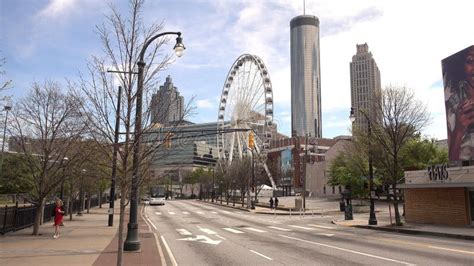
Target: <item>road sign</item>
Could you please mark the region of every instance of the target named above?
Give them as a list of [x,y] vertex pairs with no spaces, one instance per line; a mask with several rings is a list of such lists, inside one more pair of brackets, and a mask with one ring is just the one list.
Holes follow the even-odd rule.
[[109,208],[108,210],[108,214],[111,215],[115,214],[114,213],[114,209],[113,208]]

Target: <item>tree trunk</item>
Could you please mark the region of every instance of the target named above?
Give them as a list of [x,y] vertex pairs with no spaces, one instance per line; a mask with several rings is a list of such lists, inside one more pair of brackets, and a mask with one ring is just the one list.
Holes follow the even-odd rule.
[[99,195],[98,202],[99,208],[102,208],[102,192],[103,191],[99,190]]
[[44,199],[40,199],[39,202],[39,203],[36,207],[36,212],[34,224],[33,231],[32,235],[38,235],[39,233],[39,228],[41,223],[42,215],[42,210],[44,210]]
[[122,266],[123,246],[123,231],[124,227],[125,207],[125,197],[122,196],[120,199],[120,208],[119,225],[118,247],[117,262],[117,266]]
[[91,204],[91,197],[89,193],[88,192],[87,205],[87,212],[89,215],[89,212]]

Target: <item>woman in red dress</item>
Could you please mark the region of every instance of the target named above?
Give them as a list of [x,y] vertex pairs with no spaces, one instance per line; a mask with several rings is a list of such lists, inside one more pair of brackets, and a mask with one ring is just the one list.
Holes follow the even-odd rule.
[[63,205],[62,201],[59,199],[56,200],[56,205],[54,211],[55,215],[54,220],[55,229],[55,233],[53,237],[54,238],[56,239],[59,238],[60,232],[60,225],[62,224],[63,220],[64,213],[62,205]]

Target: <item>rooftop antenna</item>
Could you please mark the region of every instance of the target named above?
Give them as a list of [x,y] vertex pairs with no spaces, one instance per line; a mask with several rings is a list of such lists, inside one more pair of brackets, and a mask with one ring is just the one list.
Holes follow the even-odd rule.
[[303,0],[303,13],[305,16],[305,0]]

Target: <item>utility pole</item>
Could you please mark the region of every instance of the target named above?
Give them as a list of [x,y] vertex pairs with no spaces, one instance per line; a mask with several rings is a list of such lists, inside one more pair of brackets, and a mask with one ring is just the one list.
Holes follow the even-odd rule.
[[308,134],[306,134],[305,137],[305,148],[304,161],[304,165],[303,186],[303,210],[307,209],[306,208],[306,187],[306,177],[307,171],[308,153]]

